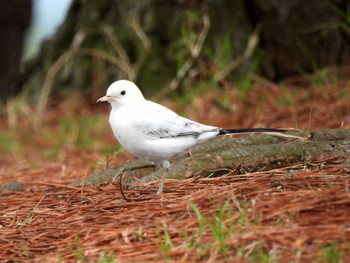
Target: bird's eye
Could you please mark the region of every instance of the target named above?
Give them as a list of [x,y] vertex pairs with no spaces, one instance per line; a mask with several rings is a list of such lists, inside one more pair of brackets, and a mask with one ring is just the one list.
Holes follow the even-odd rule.
[[126,93],[126,91],[124,90],[123,91],[122,90],[120,94],[122,95],[125,95]]

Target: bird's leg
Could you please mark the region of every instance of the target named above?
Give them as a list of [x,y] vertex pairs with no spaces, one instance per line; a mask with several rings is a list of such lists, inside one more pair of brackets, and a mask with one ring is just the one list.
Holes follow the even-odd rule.
[[165,176],[165,174],[163,173],[160,178],[159,181],[159,187],[157,193],[157,195],[162,194],[164,186]]
[[123,189],[122,181],[123,175],[127,172],[143,169],[156,167],[155,166],[154,164],[150,164],[148,165],[138,166],[130,168],[124,168],[120,171],[113,177],[112,182],[116,182],[116,178],[119,174],[119,181],[120,191],[122,196],[125,201],[129,202],[133,201],[132,199],[128,199],[125,195]]
[[[163,173],[159,180],[159,187],[157,193],[157,195],[161,194],[163,192],[165,177],[165,173]],[[167,172],[168,172],[170,167],[170,163],[167,161],[163,161],[162,166],[164,171]]]
[[129,202],[133,200],[127,198],[126,197],[123,190],[122,182],[122,178],[126,171],[125,168],[120,175],[119,182],[120,191],[123,198],[126,202]]

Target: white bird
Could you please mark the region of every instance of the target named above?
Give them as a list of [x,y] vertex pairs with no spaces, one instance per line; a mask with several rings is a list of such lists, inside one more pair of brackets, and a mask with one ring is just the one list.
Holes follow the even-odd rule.
[[[187,151],[195,146],[222,135],[231,134],[253,133],[255,132],[264,133],[281,133],[287,130],[262,128],[248,129],[223,129],[218,127],[205,125],[199,123],[180,116],[171,110],[159,104],[146,100],[139,89],[133,82],[125,80],[120,80],[111,84],[107,90],[106,95],[98,99],[97,102],[109,102],[112,107],[109,120],[113,133],[124,149],[141,159],[148,161],[155,165],[162,166],[165,171],[168,171],[170,167],[169,159]],[[162,193],[164,184],[164,175],[160,178],[160,182],[157,194]]]

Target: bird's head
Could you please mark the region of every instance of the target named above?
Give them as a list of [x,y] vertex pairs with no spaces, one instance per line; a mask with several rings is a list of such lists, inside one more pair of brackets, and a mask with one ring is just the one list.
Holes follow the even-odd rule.
[[97,102],[109,102],[112,106],[113,107],[117,107],[133,103],[137,103],[144,100],[144,98],[141,92],[137,86],[132,82],[127,80],[120,80],[111,84],[107,90],[106,94],[105,96],[98,99]]

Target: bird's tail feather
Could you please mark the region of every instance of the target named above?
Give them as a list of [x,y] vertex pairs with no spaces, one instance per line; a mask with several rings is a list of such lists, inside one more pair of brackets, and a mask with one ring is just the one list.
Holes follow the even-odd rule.
[[285,132],[293,130],[298,130],[296,129],[291,128],[283,129],[261,128],[248,128],[246,129],[222,129],[219,131],[219,135],[239,134],[254,133],[260,133],[281,137],[292,138],[297,139],[306,140],[309,138],[290,134],[285,134]]
[[249,128],[245,129],[222,129],[219,131],[219,135],[237,134],[254,133],[283,133],[289,130],[287,129],[281,129],[263,128]]

